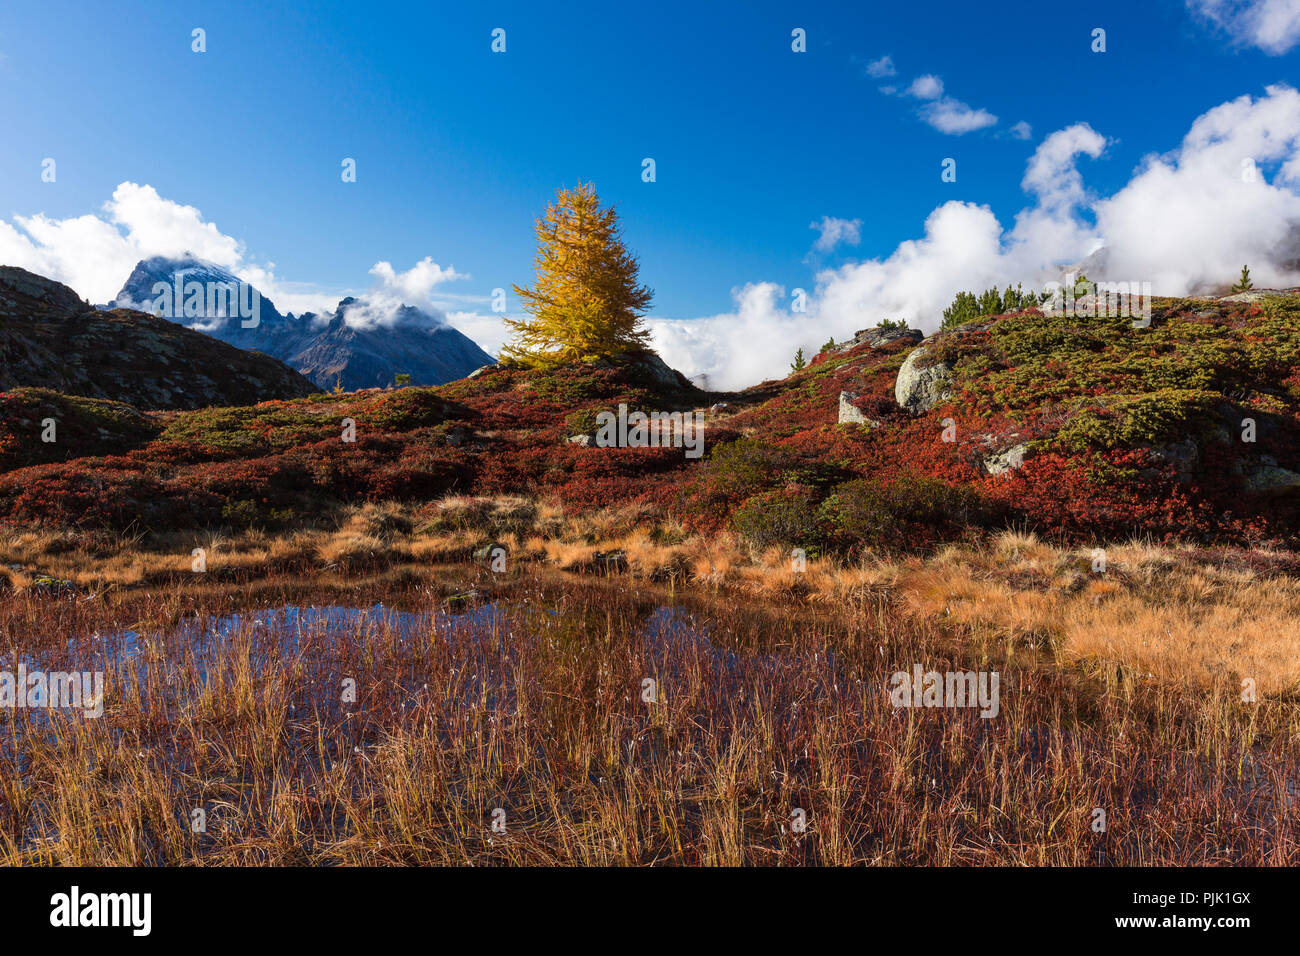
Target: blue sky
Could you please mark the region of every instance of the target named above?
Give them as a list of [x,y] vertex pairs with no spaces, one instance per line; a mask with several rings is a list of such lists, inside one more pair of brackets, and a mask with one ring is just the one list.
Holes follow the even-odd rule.
[[[9,0],[0,12],[0,222],[42,214],[53,222],[98,214],[121,183],[146,184],[169,202],[195,207],[205,222],[241,243],[241,263],[273,264],[278,289],[331,294],[370,287],[379,260],[402,272],[425,258],[470,278],[439,282],[435,302],[485,313],[490,289],[530,280],[533,221],[557,187],[588,179],[621,210],[627,240],[657,296],[651,315],[675,320],[738,313],[736,290],[757,282],[814,289],[829,269],[893,255],[901,242],[922,237],[927,216],[949,201],[987,206],[1005,229],[1029,202],[1021,185],[1030,158],[1049,134],[1083,122],[1107,141],[1103,151],[1078,161],[1089,195],[1105,197],[1124,189],[1146,155],[1176,149],[1196,119],[1218,105],[1294,81],[1296,28],[1220,2],[928,4],[773,3],[547,4],[73,2]],[[936,104],[985,112],[997,121],[958,135],[925,120]],[[817,252],[811,223],[827,216],[858,221],[858,242]],[[931,100],[901,93],[923,75],[940,78],[944,94]],[[342,158],[357,159],[357,183],[340,181]],[[940,163],[957,159],[957,182],[941,182]],[[191,29],[205,29],[207,52],[191,52]],[[506,53],[491,52],[491,30],[506,29]],[[793,28],[806,30],[807,53],[791,51]],[[57,160],[56,182],[40,181],[44,158]],[[644,157],[655,158],[657,182],[641,181]],[[1106,29],[1106,53],[1090,50],[1095,27]],[[1266,0],[1286,13],[1292,0]]]

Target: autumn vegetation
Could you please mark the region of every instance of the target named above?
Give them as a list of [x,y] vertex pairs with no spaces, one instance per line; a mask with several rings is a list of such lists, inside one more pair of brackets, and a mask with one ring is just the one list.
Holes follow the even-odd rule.
[[[960,302],[961,317],[925,348],[952,371],[948,398],[916,417],[895,402],[894,381],[914,342],[829,344],[782,379],[724,395],[669,382],[646,365],[642,314],[650,300],[611,211],[584,185],[562,193],[538,222],[538,275],[503,365],[443,386],[340,392],[246,407],[154,412],[32,388],[0,394],[0,650],[57,667],[106,669],[110,691],[103,719],[0,710],[0,860],[8,863],[529,864],[1294,864],[1300,861],[1294,740],[1300,728],[1300,586],[1296,495],[1250,484],[1259,462],[1300,472],[1300,306],[1292,295],[1252,302],[1157,298],[1151,323],[1043,314],[1019,289]],[[890,706],[887,676],[918,663],[937,670],[998,670],[1005,679],[1001,717]],[[617,405],[706,414],[706,455],[697,462],[673,448],[597,448],[568,441]],[[982,462],[1012,442],[1026,446],[1023,466],[995,475]],[[836,422],[841,392],[878,426]],[[1096,807],[1107,810],[1107,832],[1090,827]],[[338,621],[305,611],[352,609]],[[55,418],[58,442],[36,437]]]
[[[434,531],[404,535],[402,512],[364,508],[334,535],[288,541],[249,534],[214,544],[216,573],[195,584],[187,568],[154,569],[149,587],[99,588],[92,600],[30,587],[0,602],[0,628],[29,653],[56,665],[105,667],[110,691],[102,720],[14,712],[0,741],[0,858],[10,863],[119,864],[923,864],[1294,864],[1299,856],[1294,786],[1296,586],[1283,565],[1246,567],[1143,545],[1117,547],[1109,579],[1089,575],[1086,554],[1061,551],[1025,535],[1002,535],[985,547],[847,566],[817,559],[798,577],[779,553],[750,558],[734,541],[629,534],[626,514],[571,518],[517,501],[449,500]],[[886,675],[916,662],[935,668],[997,668],[1005,679],[1000,718],[985,722],[971,711],[897,710],[887,702]],[[486,525],[511,547],[510,567],[497,575],[468,555]],[[286,616],[291,609],[357,605],[369,609],[340,625]],[[624,546],[631,566],[616,575],[601,569],[587,540]],[[1243,704],[1235,677],[1245,670],[1261,676],[1260,701]],[[1109,813],[1105,835],[1089,827],[1096,807]],[[356,680],[357,701],[339,701],[343,678]],[[645,678],[658,682],[653,706],[640,697]],[[808,830],[791,831],[793,809],[806,811]],[[208,815],[202,833],[189,826],[196,807]],[[506,811],[505,833],[490,828],[495,810]]]
[[505,320],[515,337],[503,353],[504,360],[527,367],[545,367],[567,362],[584,362],[648,348],[649,335],[639,320],[654,297],[651,289],[638,284],[639,264],[624,246],[614,207],[602,207],[593,185],[580,183],[575,189],[562,189],[535,226],[538,248],[534,262],[538,279],[533,287],[514,287],[529,318]]

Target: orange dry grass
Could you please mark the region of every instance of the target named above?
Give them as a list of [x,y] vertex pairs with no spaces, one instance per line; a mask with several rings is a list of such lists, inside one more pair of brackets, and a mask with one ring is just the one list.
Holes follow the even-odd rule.
[[[496,613],[446,621],[436,595],[358,589],[354,601],[406,607],[424,621],[403,631],[381,611],[330,627],[244,619],[220,641],[206,639],[218,610],[183,584],[94,601],[21,594],[0,595],[0,632],[25,653],[108,670],[104,718],[0,711],[0,863],[114,865],[249,864],[709,864],[1046,865],[1295,864],[1300,858],[1294,702],[1265,701],[1249,707],[1227,694],[1188,695],[1153,681],[1116,687],[1018,652],[991,655],[928,621],[891,615],[869,600],[832,608],[705,594],[667,605],[664,591],[637,579],[595,581],[524,564],[506,576]],[[887,692],[890,672],[915,665],[999,670],[1006,678],[998,717],[986,721],[970,710],[895,708]],[[127,621],[139,632],[142,654],[104,654]],[[1108,810],[1107,834],[1090,829],[1096,806]],[[653,704],[640,696],[647,676],[660,688]],[[340,695],[342,677],[355,678],[356,700]],[[674,621],[684,630],[654,634],[654,622]],[[796,808],[807,816],[806,832],[789,827]],[[195,809],[206,811],[206,830],[190,827]],[[491,827],[498,807],[504,812],[505,833]]]
[[1093,552],[1053,548],[1023,535],[1007,535],[983,550],[949,549],[930,559],[901,562],[896,587],[906,609],[917,616],[938,618],[1006,640],[1050,644],[1061,662],[1086,661],[1116,664],[1131,673],[1185,686],[1240,685],[1242,678],[1253,678],[1257,691],[1270,695],[1288,694],[1300,687],[1300,580],[1258,575],[1247,571],[1194,564],[1189,551],[1130,545],[1107,549],[1105,571],[1093,571]]
[[798,597],[823,606],[844,606],[869,598],[886,597],[896,613],[958,629],[981,639],[1050,648],[1062,665],[1085,661],[1188,687],[1237,687],[1250,677],[1261,694],[1282,695],[1300,688],[1300,580],[1205,562],[1194,550],[1129,543],[1105,549],[1105,571],[1096,570],[1096,552],[1056,547],[1030,534],[1005,532],[980,547],[951,546],[925,557],[870,556],[853,563],[813,557],[798,571],[785,549],[755,553],[733,534],[692,536],[674,519],[651,507],[636,504],[569,516],[553,504],[516,497],[486,498],[448,497],[420,515],[410,505],[369,503],[344,510],[323,527],[278,534],[257,531],[155,536],[146,547],[139,538],[107,539],[67,532],[14,531],[0,537],[0,577],[21,590],[46,575],[89,589],[146,587],[191,577],[191,551],[204,548],[209,571],[241,578],[278,573],[361,575],[388,570],[419,575],[438,564],[465,563],[488,542],[506,546],[509,567],[532,561],[571,571],[591,570],[595,552],[623,551],[630,575],[761,598]]

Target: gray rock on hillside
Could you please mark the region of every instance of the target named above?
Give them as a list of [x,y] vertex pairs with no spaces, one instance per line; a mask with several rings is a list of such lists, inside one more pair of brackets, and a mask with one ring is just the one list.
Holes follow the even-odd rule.
[[682,391],[696,391],[697,389],[687,377],[679,371],[668,366],[656,352],[648,350],[619,353],[595,362],[593,366],[599,368],[628,367],[640,374],[643,379],[658,387]]
[[895,382],[895,398],[899,405],[915,415],[923,414],[936,405],[946,400],[951,395],[951,379],[952,367],[945,363],[932,361],[929,349],[926,345],[920,345],[910,353],[900,369]]
[[1024,443],[1019,443],[1008,448],[1001,452],[983,459],[983,466],[986,473],[993,476],[1003,475],[1019,469],[1023,466],[1028,445]]
[[859,397],[857,393],[841,391],[839,396],[838,417],[838,423],[843,424],[847,423],[864,424],[872,428],[881,427],[882,422],[868,417],[852,403]]
[[1269,456],[1261,456],[1261,464],[1245,475],[1243,484],[1247,491],[1262,494],[1281,494],[1300,487],[1300,474],[1277,465],[1276,459]]
[[1217,301],[1223,303],[1258,303],[1267,298],[1286,294],[1284,290],[1266,289],[1253,289],[1220,297]]
[[1200,461],[1200,447],[1194,439],[1187,438],[1177,442],[1169,442],[1153,447],[1150,453],[1151,460],[1157,464],[1171,468],[1177,480],[1185,482],[1190,480],[1198,468]]
[[27,300],[28,313],[47,313],[60,316],[88,311],[91,307],[68,286],[18,267],[0,265],[0,315],[8,316],[22,300]]
[[876,328],[856,331],[853,339],[834,347],[836,352],[846,352],[864,343],[868,343],[871,348],[878,348],[888,343],[902,339],[907,339],[915,343],[920,343],[924,338],[923,333],[919,330],[907,328]]
[[949,398],[951,394],[953,368],[946,363],[932,361],[932,344],[936,339],[949,336],[960,336],[984,332],[993,327],[993,321],[968,323],[950,331],[937,333],[910,353],[900,369],[895,382],[895,400],[914,415],[920,415]]

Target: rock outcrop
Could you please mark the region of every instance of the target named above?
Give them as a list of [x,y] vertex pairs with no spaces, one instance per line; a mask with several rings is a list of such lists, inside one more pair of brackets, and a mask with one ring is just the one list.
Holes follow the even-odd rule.
[[1022,467],[1028,450],[1028,445],[1024,443],[1018,443],[996,454],[984,458],[982,462],[984,469],[987,474],[995,476],[1007,474]]
[[1171,469],[1176,479],[1182,482],[1190,481],[1197,469],[1201,458],[1200,447],[1196,440],[1189,438],[1174,442],[1169,442],[1151,448],[1150,459],[1159,466]]
[[1263,289],[1252,289],[1227,295],[1219,298],[1218,302],[1231,303],[1258,303],[1269,297],[1286,294],[1283,290]]
[[594,363],[595,367],[622,367],[629,370],[646,383],[658,389],[665,389],[675,391],[697,391],[696,387],[683,373],[668,366],[656,352],[647,349],[643,351],[620,353]]
[[24,386],[50,389],[70,395],[119,401],[141,409],[193,409],[211,406],[252,405],[265,400],[299,398],[318,391],[309,380],[275,359],[256,352],[245,351],[162,318],[130,309],[96,310],[66,286],[16,267],[0,267],[0,392]]
[[864,343],[869,344],[871,348],[878,348],[886,344],[903,339],[919,344],[924,338],[923,333],[919,330],[907,328],[876,328],[862,329],[855,333],[854,338],[835,347],[835,351],[846,352]]
[[839,396],[838,413],[838,424],[851,423],[864,424],[872,428],[879,428],[883,423],[867,416],[853,403],[860,395],[845,391],[841,391]]
[[946,400],[951,394],[951,367],[945,363],[933,361],[928,346],[920,345],[910,353],[900,369],[895,382],[895,401],[914,415],[923,414],[936,405]]
[[1244,476],[1243,486],[1247,491],[1258,494],[1273,495],[1282,494],[1300,488],[1300,473],[1278,466],[1276,460],[1270,456],[1262,456],[1259,465]]

